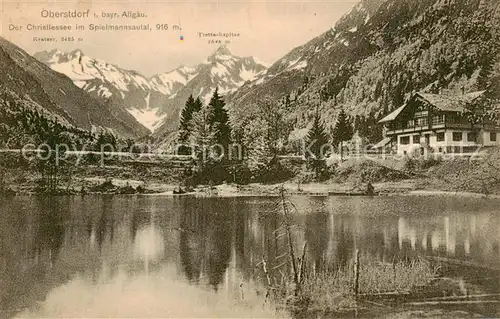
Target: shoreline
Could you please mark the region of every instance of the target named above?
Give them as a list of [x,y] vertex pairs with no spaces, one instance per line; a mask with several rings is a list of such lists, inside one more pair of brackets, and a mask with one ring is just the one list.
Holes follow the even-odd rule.
[[[345,194],[310,193],[306,192],[300,193],[289,193],[289,196],[294,197],[298,197],[302,196],[307,197],[360,197],[365,198],[388,197],[425,197],[429,196],[438,197],[476,198],[485,199],[496,199],[500,200],[500,194],[487,195],[478,193],[466,192],[440,191],[438,190],[415,190],[417,191],[404,192],[384,193],[373,195],[353,195]],[[280,195],[276,193],[261,193],[257,192],[249,193],[219,193],[213,196],[207,195],[203,195],[196,193],[174,194],[171,192],[163,192],[165,193],[147,194],[138,194],[144,196],[177,197],[193,197],[197,198],[210,197],[228,198],[235,197],[277,197]]]
[[460,191],[450,191],[430,190],[416,190],[408,193],[408,196],[427,196],[460,197],[473,198],[496,199],[500,199],[500,194],[487,194],[489,195],[479,193]]
[[[375,194],[371,195],[366,194],[347,183],[314,183],[300,184],[300,190],[297,183],[286,182],[279,184],[260,184],[256,183],[247,185],[225,184],[214,186],[210,191],[210,186],[202,185],[194,187],[192,191],[177,195],[173,191],[179,187],[173,184],[161,183],[146,183],[134,180],[114,179],[111,184],[115,187],[107,191],[87,191],[83,193],[77,187],[70,190],[63,190],[55,196],[107,195],[130,195],[158,197],[188,197],[201,198],[214,197],[225,198],[248,197],[279,197],[278,189],[283,186],[289,196],[322,197],[387,197],[402,196],[423,197],[427,196],[469,198],[500,199],[500,194],[485,194],[463,191],[452,191],[429,188],[416,188],[414,180],[406,180],[395,182],[374,183]],[[25,185],[18,185],[7,188],[13,192],[3,195],[20,196],[42,196],[45,194],[36,192],[33,187]],[[86,190],[97,186],[106,179],[94,178],[85,179],[93,184]],[[126,188],[136,189],[140,186],[144,188],[144,192],[135,192],[125,193],[121,191]]]

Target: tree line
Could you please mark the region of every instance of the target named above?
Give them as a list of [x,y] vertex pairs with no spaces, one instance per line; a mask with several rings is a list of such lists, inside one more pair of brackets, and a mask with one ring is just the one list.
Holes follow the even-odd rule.
[[[313,175],[315,179],[326,179],[329,175],[326,159],[333,153],[342,152],[344,143],[352,138],[355,131],[372,138],[378,138],[375,126],[376,122],[374,115],[368,117],[358,116],[350,119],[342,108],[338,114],[336,124],[328,130],[318,110],[316,110],[312,124],[301,146],[289,140],[296,122],[289,101],[285,99],[278,101],[268,97],[264,97],[243,112],[229,114],[223,99],[216,88],[208,104],[204,106],[199,97],[189,96],[181,113],[177,138],[179,155],[195,155],[196,161],[193,170],[188,172],[187,178],[194,183],[219,183],[223,181],[244,182],[276,182],[288,179],[298,174],[297,165],[290,165],[280,159],[280,155],[301,154],[305,156],[306,162],[305,169]],[[334,145],[333,149],[328,150],[324,145]],[[238,108],[232,111],[238,112]]]
[[[39,176],[37,180],[38,192],[55,192],[61,181],[71,177],[75,168],[74,163],[69,163],[64,154],[67,150],[78,151],[128,151],[137,153],[146,151],[145,147],[138,145],[132,138],[124,138],[108,130],[103,129],[93,132],[74,126],[67,122],[27,101],[20,98],[13,92],[4,89],[0,91],[0,148],[17,150],[35,148],[25,157],[22,153],[16,156],[5,152],[0,158],[0,170],[22,168],[36,171]],[[100,157],[93,154],[86,154],[84,158],[84,164],[100,164]]]
[[231,139],[231,127],[229,123],[229,118],[224,101],[218,92],[218,88],[216,88],[208,104],[204,106],[199,97],[195,98],[190,94],[181,113],[179,127],[179,132],[177,140],[178,144],[178,154],[185,155],[193,155],[197,159],[193,170],[188,172],[187,178],[197,183],[204,182],[216,182],[228,179],[229,170],[228,170]]

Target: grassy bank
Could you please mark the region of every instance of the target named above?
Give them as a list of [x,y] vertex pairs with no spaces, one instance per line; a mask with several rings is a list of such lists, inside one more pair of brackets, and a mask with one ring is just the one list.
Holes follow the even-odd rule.
[[430,284],[437,274],[437,269],[428,262],[422,259],[405,262],[401,261],[390,263],[382,263],[374,259],[366,258],[361,258],[359,270],[359,283],[358,293],[354,293],[355,273],[353,264],[346,268],[337,270],[330,270],[310,275],[305,278],[298,298],[298,302],[292,307],[297,311],[308,317],[313,314],[320,317],[330,317],[336,314],[366,307],[370,307],[369,301],[375,296],[390,295],[401,295],[410,294],[417,288]]
[[[287,168],[287,175],[294,171],[294,176],[284,181],[270,181],[266,183],[252,183],[243,185],[225,184],[217,186],[216,192],[219,196],[276,195],[278,186],[282,185],[291,193],[309,195],[321,195],[365,192],[368,183],[372,184],[376,193],[383,195],[400,194],[462,194],[471,193],[487,195],[500,195],[500,150],[493,149],[484,154],[483,159],[459,158],[445,160],[437,158],[429,159],[388,159],[384,160],[370,159],[349,159],[330,168],[331,174],[329,179],[317,182],[304,166],[296,162],[293,167],[290,163],[279,166]],[[110,160],[103,165],[84,160],[78,165],[67,165],[57,173],[57,192],[71,194],[83,192],[112,193],[171,193],[177,187],[186,183],[184,167],[175,161],[154,163]],[[3,154],[0,169],[0,188],[13,194],[37,193],[42,175],[37,165],[20,161],[19,157],[7,158]],[[195,189],[204,189],[208,186],[198,185]]]
[[26,159],[16,153],[1,153],[0,158],[0,189],[12,193],[22,194],[39,193],[47,190],[47,180],[52,181],[54,186],[49,190],[54,193],[63,194],[94,193],[156,193],[172,189],[171,185],[177,185],[182,178],[183,168],[179,166],[177,162],[156,162],[109,159],[99,163],[98,156],[86,156],[82,158],[74,156],[66,159],[57,164],[33,159]]
[[267,288],[266,297],[281,310],[286,310],[295,318],[325,318],[338,317],[356,311],[364,311],[369,313],[380,307],[384,308],[384,299],[389,304],[394,305],[394,299],[408,301],[415,297],[424,289],[432,289],[432,284],[438,276],[438,267],[423,259],[405,260],[399,260],[389,263],[383,263],[371,256],[362,256],[357,267],[354,259],[345,266],[330,264],[324,265],[323,269],[309,268],[307,260],[299,262],[299,277],[297,282],[294,278],[294,271],[289,266],[287,274],[285,269],[272,267],[272,263],[264,265],[259,263],[263,270],[262,282]]

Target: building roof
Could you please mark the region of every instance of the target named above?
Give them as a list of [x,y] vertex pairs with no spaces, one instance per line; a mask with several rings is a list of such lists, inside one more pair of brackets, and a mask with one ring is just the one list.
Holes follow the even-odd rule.
[[487,91],[478,91],[460,95],[448,95],[438,94],[420,93],[416,93],[421,97],[441,111],[448,111],[463,112],[467,104],[472,102],[483,95]]
[[397,117],[403,110],[407,105],[408,104],[404,104],[404,105],[398,108],[386,116],[377,123],[381,123],[388,122],[395,120]]
[[372,149],[377,149],[382,148],[389,144],[391,142],[391,138],[387,137],[385,138],[372,147]]
[[[478,91],[460,95],[448,95],[438,94],[422,93],[418,92],[411,98],[419,97],[423,99],[430,104],[442,111],[463,112],[467,104],[472,102],[483,95],[487,91]],[[405,103],[405,104],[392,112],[379,121],[379,123],[389,122],[395,120],[399,115],[406,107],[409,103]]]

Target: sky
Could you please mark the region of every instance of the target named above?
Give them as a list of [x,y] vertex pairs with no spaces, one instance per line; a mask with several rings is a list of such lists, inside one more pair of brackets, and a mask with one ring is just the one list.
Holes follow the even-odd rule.
[[[144,75],[148,76],[169,71],[181,65],[195,65],[204,61],[220,44],[215,41],[209,44],[209,40],[231,41],[226,44],[233,54],[240,56],[253,56],[270,65],[294,48],[303,44],[332,27],[337,20],[351,9],[359,1],[355,0],[288,0],[224,0],[180,1],[142,1],[132,0],[124,1],[108,0],[104,1],[80,0],[41,1],[35,0],[2,0],[1,35],[31,54],[45,50],[59,49],[63,51],[82,50],[85,55],[101,59],[126,69],[135,70]],[[114,25],[149,24],[152,31],[116,31],[98,32],[89,30],[89,24],[110,24]],[[76,10],[80,12],[89,12],[89,18],[71,18],[41,17],[48,12],[66,12]],[[72,25],[72,31],[39,31],[27,30],[28,24],[37,25]],[[232,38],[211,37],[200,37],[198,32],[229,33],[240,34]],[[133,19],[122,17],[124,11],[140,12],[146,14],[146,18]],[[34,37],[54,37],[58,42],[46,42],[34,41]],[[103,14],[119,14],[118,18],[102,18]],[[75,24],[84,25],[85,31],[75,31]],[[167,30],[161,30],[165,24],[169,25]],[[178,25],[181,29],[174,30],[174,25]],[[62,41],[63,37],[74,41]]]

